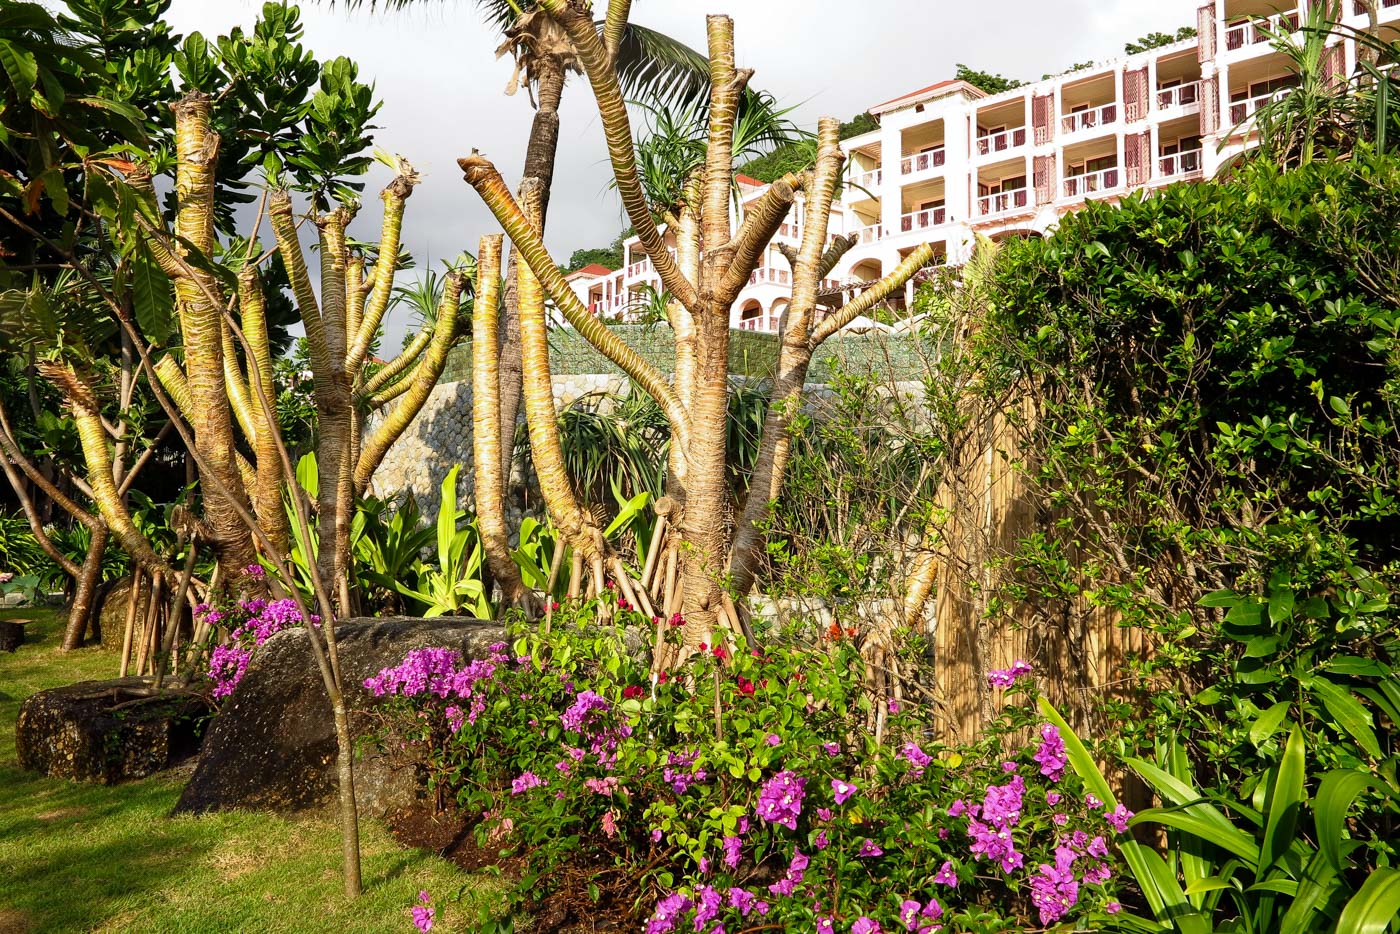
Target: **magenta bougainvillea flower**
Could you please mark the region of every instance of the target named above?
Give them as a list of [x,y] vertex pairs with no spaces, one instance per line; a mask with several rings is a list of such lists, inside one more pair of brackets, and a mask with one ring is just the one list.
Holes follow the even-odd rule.
[[1019,677],[1032,673],[1032,665],[1022,660],[1017,659],[1009,669],[987,671],[987,678],[990,685],[994,687],[1011,687]]
[[795,831],[805,792],[806,780],[790,770],[785,770],[776,774],[763,784],[755,810],[756,817],[768,823],[781,825]]

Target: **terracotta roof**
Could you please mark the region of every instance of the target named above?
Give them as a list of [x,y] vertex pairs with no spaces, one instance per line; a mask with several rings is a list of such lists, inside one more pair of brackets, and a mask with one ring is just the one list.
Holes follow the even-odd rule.
[[736,175],[736,180],[741,183],[761,187],[769,184],[741,173]]
[[[961,85],[974,90],[973,86],[955,79],[949,79],[905,94],[898,97],[870,106],[867,110],[872,113],[885,109],[901,102],[912,100],[929,95],[933,92],[941,89]],[[985,96],[984,92],[978,91],[980,95]]]
[[583,275],[594,276],[605,275],[614,271],[607,267],[596,263],[591,263],[567,275],[566,278],[571,278]]

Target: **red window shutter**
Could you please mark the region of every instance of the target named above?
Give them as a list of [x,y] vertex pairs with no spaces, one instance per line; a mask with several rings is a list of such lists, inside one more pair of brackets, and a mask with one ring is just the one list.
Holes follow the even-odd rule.
[[1032,120],[1034,132],[1034,141],[1037,145],[1049,142],[1053,134],[1053,98],[1047,95],[1032,97]]
[[1323,69],[1325,80],[1331,85],[1336,86],[1342,83],[1344,79],[1345,59],[1343,46],[1339,44],[1330,47],[1325,51],[1323,61]]
[[1216,37],[1215,30],[1215,4],[1211,3],[1198,8],[1198,61],[1203,62],[1213,60],[1215,56]]
[[1217,131],[1219,124],[1219,105],[1218,78],[1212,77],[1202,80],[1200,116],[1200,128],[1202,136],[1209,136]]
[[1033,177],[1037,203],[1049,203],[1055,199],[1055,156],[1036,156],[1034,160]]
[[1150,176],[1149,150],[1150,144],[1149,134],[1143,133],[1125,137],[1124,144],[1125,174],[1126,184],[1130,187],[1138,186],[1146,183]]
[[1148,112],[1148,85],[1147,70],[1145,67],[1139,70],[1125,72],[1124,81],[1124,86],[1126,121],[1130,123],[1146,119]]

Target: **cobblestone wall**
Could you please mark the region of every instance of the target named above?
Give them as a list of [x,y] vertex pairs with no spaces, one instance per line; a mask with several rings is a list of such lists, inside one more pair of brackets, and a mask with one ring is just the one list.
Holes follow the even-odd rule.
[[[929,341],[911,335],[864,334],[832,336],[815,353],[809,375],[814,381],[827,381],[835,371],[863,374],[874,372],[894,375],[897,379],[917,379],[933,349]],[[550,368],[555,375],[610,374],[621,375],[621,371],[574,330],[561,328],[550,332]],[[729,360],[731,373],[745,377],[771,378],[777,362],[778,342],[774,335],[732,330],[730,337]],[[673,371],[674,337],[666,325],[615,325],[612,329],[625,339],[641,356],[666,374]],[[451,351],[443,376],[443,381],[470,380],[471,346],[468,341]]]
[[[386,456],[374,479],[374,491],[385,497],[410,492],[428,517],[436,514],[442,479],[454,464],[463,465],[458,480],[458,502],[470,504],[472,491],[472,391],[470,381],[471,348],[469,342],[453,350],[441,381],[413,423]],[[912,337],[888,335],[837,336],[825,342],[814,359],[807,391],[809,400],[818,405],[832,393],[826,383],[834,372],[893,375],[901,394],[916,394],[929,347]],[[559,329],[551,334],[551,365],[556,406],[562,408],[589,394],[620,395],[629,391],[628,379],[574,331]],[[730,371],[740,379],[769,379],[776,363],[777,343],[773,336],[739,331],[731,332]],[[622,325],[616,327],[634,348],[664,372],[670,372],[674,345],[670,329],[664,326]]]

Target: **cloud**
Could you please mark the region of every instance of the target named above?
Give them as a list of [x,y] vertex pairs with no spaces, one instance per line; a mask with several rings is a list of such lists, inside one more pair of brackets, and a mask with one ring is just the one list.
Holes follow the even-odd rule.
[[[795,119],[811,126],[824,113],[847,119],[874,103],[951,76],[957,63],[1029,80],[1085,60],[1101,60],[1121,54],[1124,43],[1152,30],[1170,31],[1193,21],[1198,0],[1000,0],[996,4],[943,0],[861,0],[857,3],[828,0],[652,0],[634,5],[634,20],[704,49],[704,14],[727,6],[734,18],[740,64],[757,69],[754,84],[797,106]],[[306,45],[325,58],[344,54],[359,63],[362,80],[372,80],[382,101],[377,144],[407,157],[426,177],[408,204],[403,238],[421,265],[475,250],[479,236],[494,229],[492,218],[462,179],[455,160],[477,148],[494,161],[510,183],[518,179],[532,114],[527,94],[503,95],[513,66],[493,56],[500,37],[482,21],[471,0],[431,0],[398,13],[303,3]],[[616,197],[606,186],[610,176],[602,134],[585,81],[571,79],[561,109],[560,149],[546,241],[561,262],[577,248],[607,244],[625,224]],[[175,0],[168,17],[177,33],[199,30],[212,37],[252,22],[262,4],[247,0]],[[367,182],[365,203],[352,234],[371,239],[381,218],[375,193],[388,177],[378,166]],[[403,312],[386,323],[385,350],[396,350],[410,322]]]

